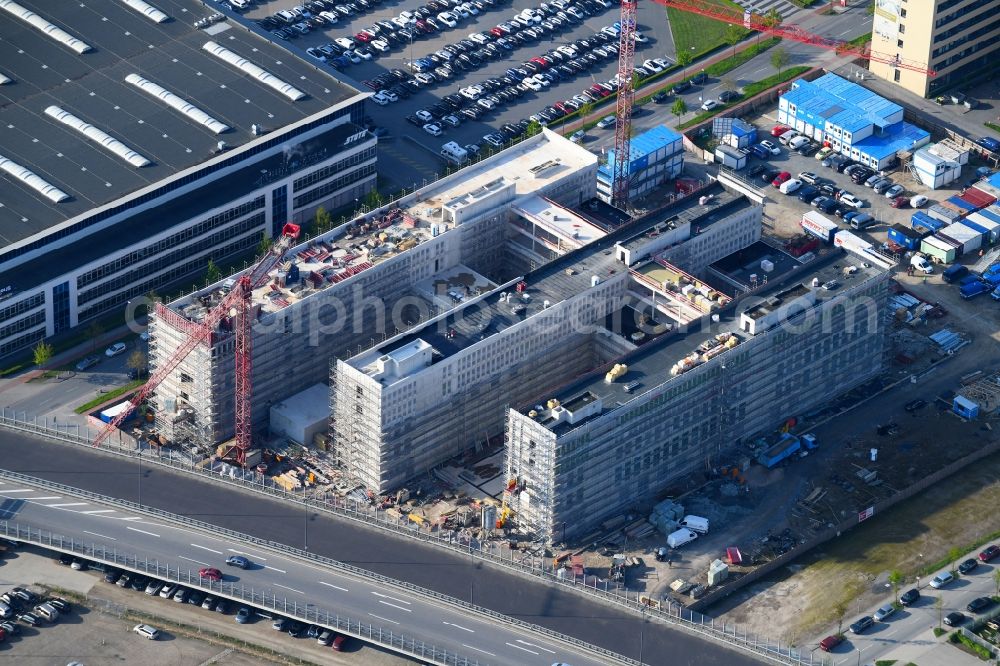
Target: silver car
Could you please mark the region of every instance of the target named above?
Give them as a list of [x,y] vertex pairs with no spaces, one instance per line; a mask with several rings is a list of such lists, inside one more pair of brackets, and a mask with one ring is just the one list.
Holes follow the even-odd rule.
[[873,619],[880,622],[885,620],[896,612],[896,607],[891,604],[887,604],[877,609],[873,615]]

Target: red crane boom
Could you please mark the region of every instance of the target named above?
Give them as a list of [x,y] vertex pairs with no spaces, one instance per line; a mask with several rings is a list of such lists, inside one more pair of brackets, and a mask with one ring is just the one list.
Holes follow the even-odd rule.
[[[266,282],[268,274],[282,259],[301,231],[298,225],[287,223],[283,228],[281,237],[253,268],[243,274],[229,293],[198,322],[192,322],[186,328],[187,334],[181,344],[129,401],[127,407],[100,431],[94,439],[94,446],[99,446],[178,366],[194,348],[208,340],[223,319],[235,309],[236,316],[235,365],[235,421],[236,445],[223,455],[235,454],[236,462],[244,466],[246,451],[251,447],[251,338],[250,329],[253,317],[252,291]],[[165,306],[157,304],[157,315],[165,311]]]

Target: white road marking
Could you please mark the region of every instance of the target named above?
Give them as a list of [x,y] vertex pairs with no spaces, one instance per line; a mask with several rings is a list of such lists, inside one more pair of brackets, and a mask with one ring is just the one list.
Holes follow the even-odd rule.
[[133,516],[131,517],[124,517],[119,520],[126,521],[141,521],[142,519],[141,517]]
[[45,500],[54,500],[63,499],[59,496],[50,496],[46,497],[35,497],[31,498],[31,501],[36,501],[34,502]]
[[395,608],[401,610],[408,612],[412,612],[411,609],[410,609],[400,606],[381,600],[379,600],[379,603]]
[[411,602],[403,600],[387,595],[377,592],[372,591],[372,594],[379,597],[402,603],[409,605],[411,604]]
[[367,613],[371,616],[383,621],[388,622],[395,624],[400,624],[399,622],[370,613]]
[[475,633],[475,631],[456,624],[445,621],[443,621],[443,624],[451,626],[470,633]]
[[191,546],[194,547],[198,548],[221,555],[224,554],[220,551],[218,551],[207,547],[192,543]]
[[234,553],[242,555],[249,557],[254,560],[267,561],[264,557],[251,553],[230,548],[229,547],[228,551]]
[[114,513],[116,511],[112,510],[105,509],[103,510],[98,510],[84,511],[80,512],[80,513],[88,515],[93,514],[110,513]]
[[79,506],[84,506],[88,503],[80,502],[75,502],[73,503],[67,503],[55,504],[45,505],[51,508],[57,508]]
[[516,638],[516,642],[525,645],[539,649],[552,654],[556,654],[556,652],[535,644],[530,643]]
[[84,530],[84,533],[90,534],[95,536],[112,540],[117,540],[116,538]]
[[5,494],[14,493],[27,493],[36,492],[36,489],[17,489],[9,490],[5,489],[1,492]]
[[465,644],[461,644],[463,645],[463,647],[481,652],[490,656],[496,657],[496,655],[495,654],[476,647]]
[[282,573],[287,573],[287,571],[264,565],[264,568],[276,571]]
[[842,36],[846,35],[852,31],[854,29],[849,29],[844,31],[838,36]]
[[539,653],[517,645],[508,642],[505,644],[509,646],[523,651],[528,652],[537,656]]
[[183,556],[178,555],[179,558],[205,566],[210,566],[209,564]]
[[161,537],[159,536],[161,535],[150,532],[136,528],[128,527],[126,527],[126,529],[137,532],[149,535],[156,537]]
[[322,581],[318,581],[319,583],[320,584],[340,590],[345,592],[349,591],[348,589]]
[[278,587],[300,594],[304,594],[304,593],[298,590],[279,584],[272,584],[276,587]]

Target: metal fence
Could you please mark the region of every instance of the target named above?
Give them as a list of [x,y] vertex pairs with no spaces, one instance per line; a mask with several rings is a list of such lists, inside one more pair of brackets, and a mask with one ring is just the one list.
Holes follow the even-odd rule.
[[[547,558],[520,558],[512,550],[494,547],[452,532],[438,534],[424,531],[408,521],[390,516],[376,507],[339,497],[324,499],[307,498],[278,486],[268,476],[233,468],[215,470],[202,468],[191,462],[160,455],[158,449],[144,450],[112,437],[96,447],[105,452],[207,478],[239,490],[261,493],[292,502],[310,510],[332,514],[371,527],[415,539],[504,568],[508,571],[582,594],[590,598],[722,643],[773,662],[814,666],[825,662],[808,651],[802,653],[793,646],[772,640],[728,623],[717,623],[712,619],[681,607],[651,608],[641,592],[614,586],[607,581],[594,577],[582,580],[557,577]],[[91,430],[74,426],[55,428],[6,410],[0,410],[0,427],[30,433],[65,443],[93,447]],[[24,476],[26,481],[53,487],[59,486],[66,492],[86,496],[85,491]],[[155,509],[126,502],[130,510],[156,513]],[[114,504],[123,502],[114,498],[95,495],[103,502]],[[267,543],[253,537],[240,534],[239,538],[258,543]],[[205,529],[220,531],[216,525],[203,524]],[[368,576],[376,576],[371,572],[357,570]],[[586,643],[566,637],[567,642]],[[428,590],[428,594],[451,599]],[[277,549],[288,548],[281,544],[273,544]],[[500,616],[487,609],[480,609],[486,613]],[[535,632],[541,628],[528,624]],[[303,557],[315,557],[304,552]]]

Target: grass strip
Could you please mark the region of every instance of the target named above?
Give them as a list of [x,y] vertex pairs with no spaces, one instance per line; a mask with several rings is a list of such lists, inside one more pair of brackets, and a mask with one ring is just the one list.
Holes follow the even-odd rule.
[[694,118],[679,125],[677,130],[683,130],[701,123],[723,112],[733,105],[742,103],[746,99],[762,92],[775,86],[798,77],[805,71],[810,70],[809,66],[796,66],[778,75],[774,75],[763,80],[744,86],[744,97],[731,104],[719,107],[711,111],[706,111],[698,114]]
[[95,398],[75,408],[74,412],[78,414],[83,414],[104,403],[129,392],[143,385],[147,381],[144,379],[131,381],[123,386],[111,390],[99,395]]

